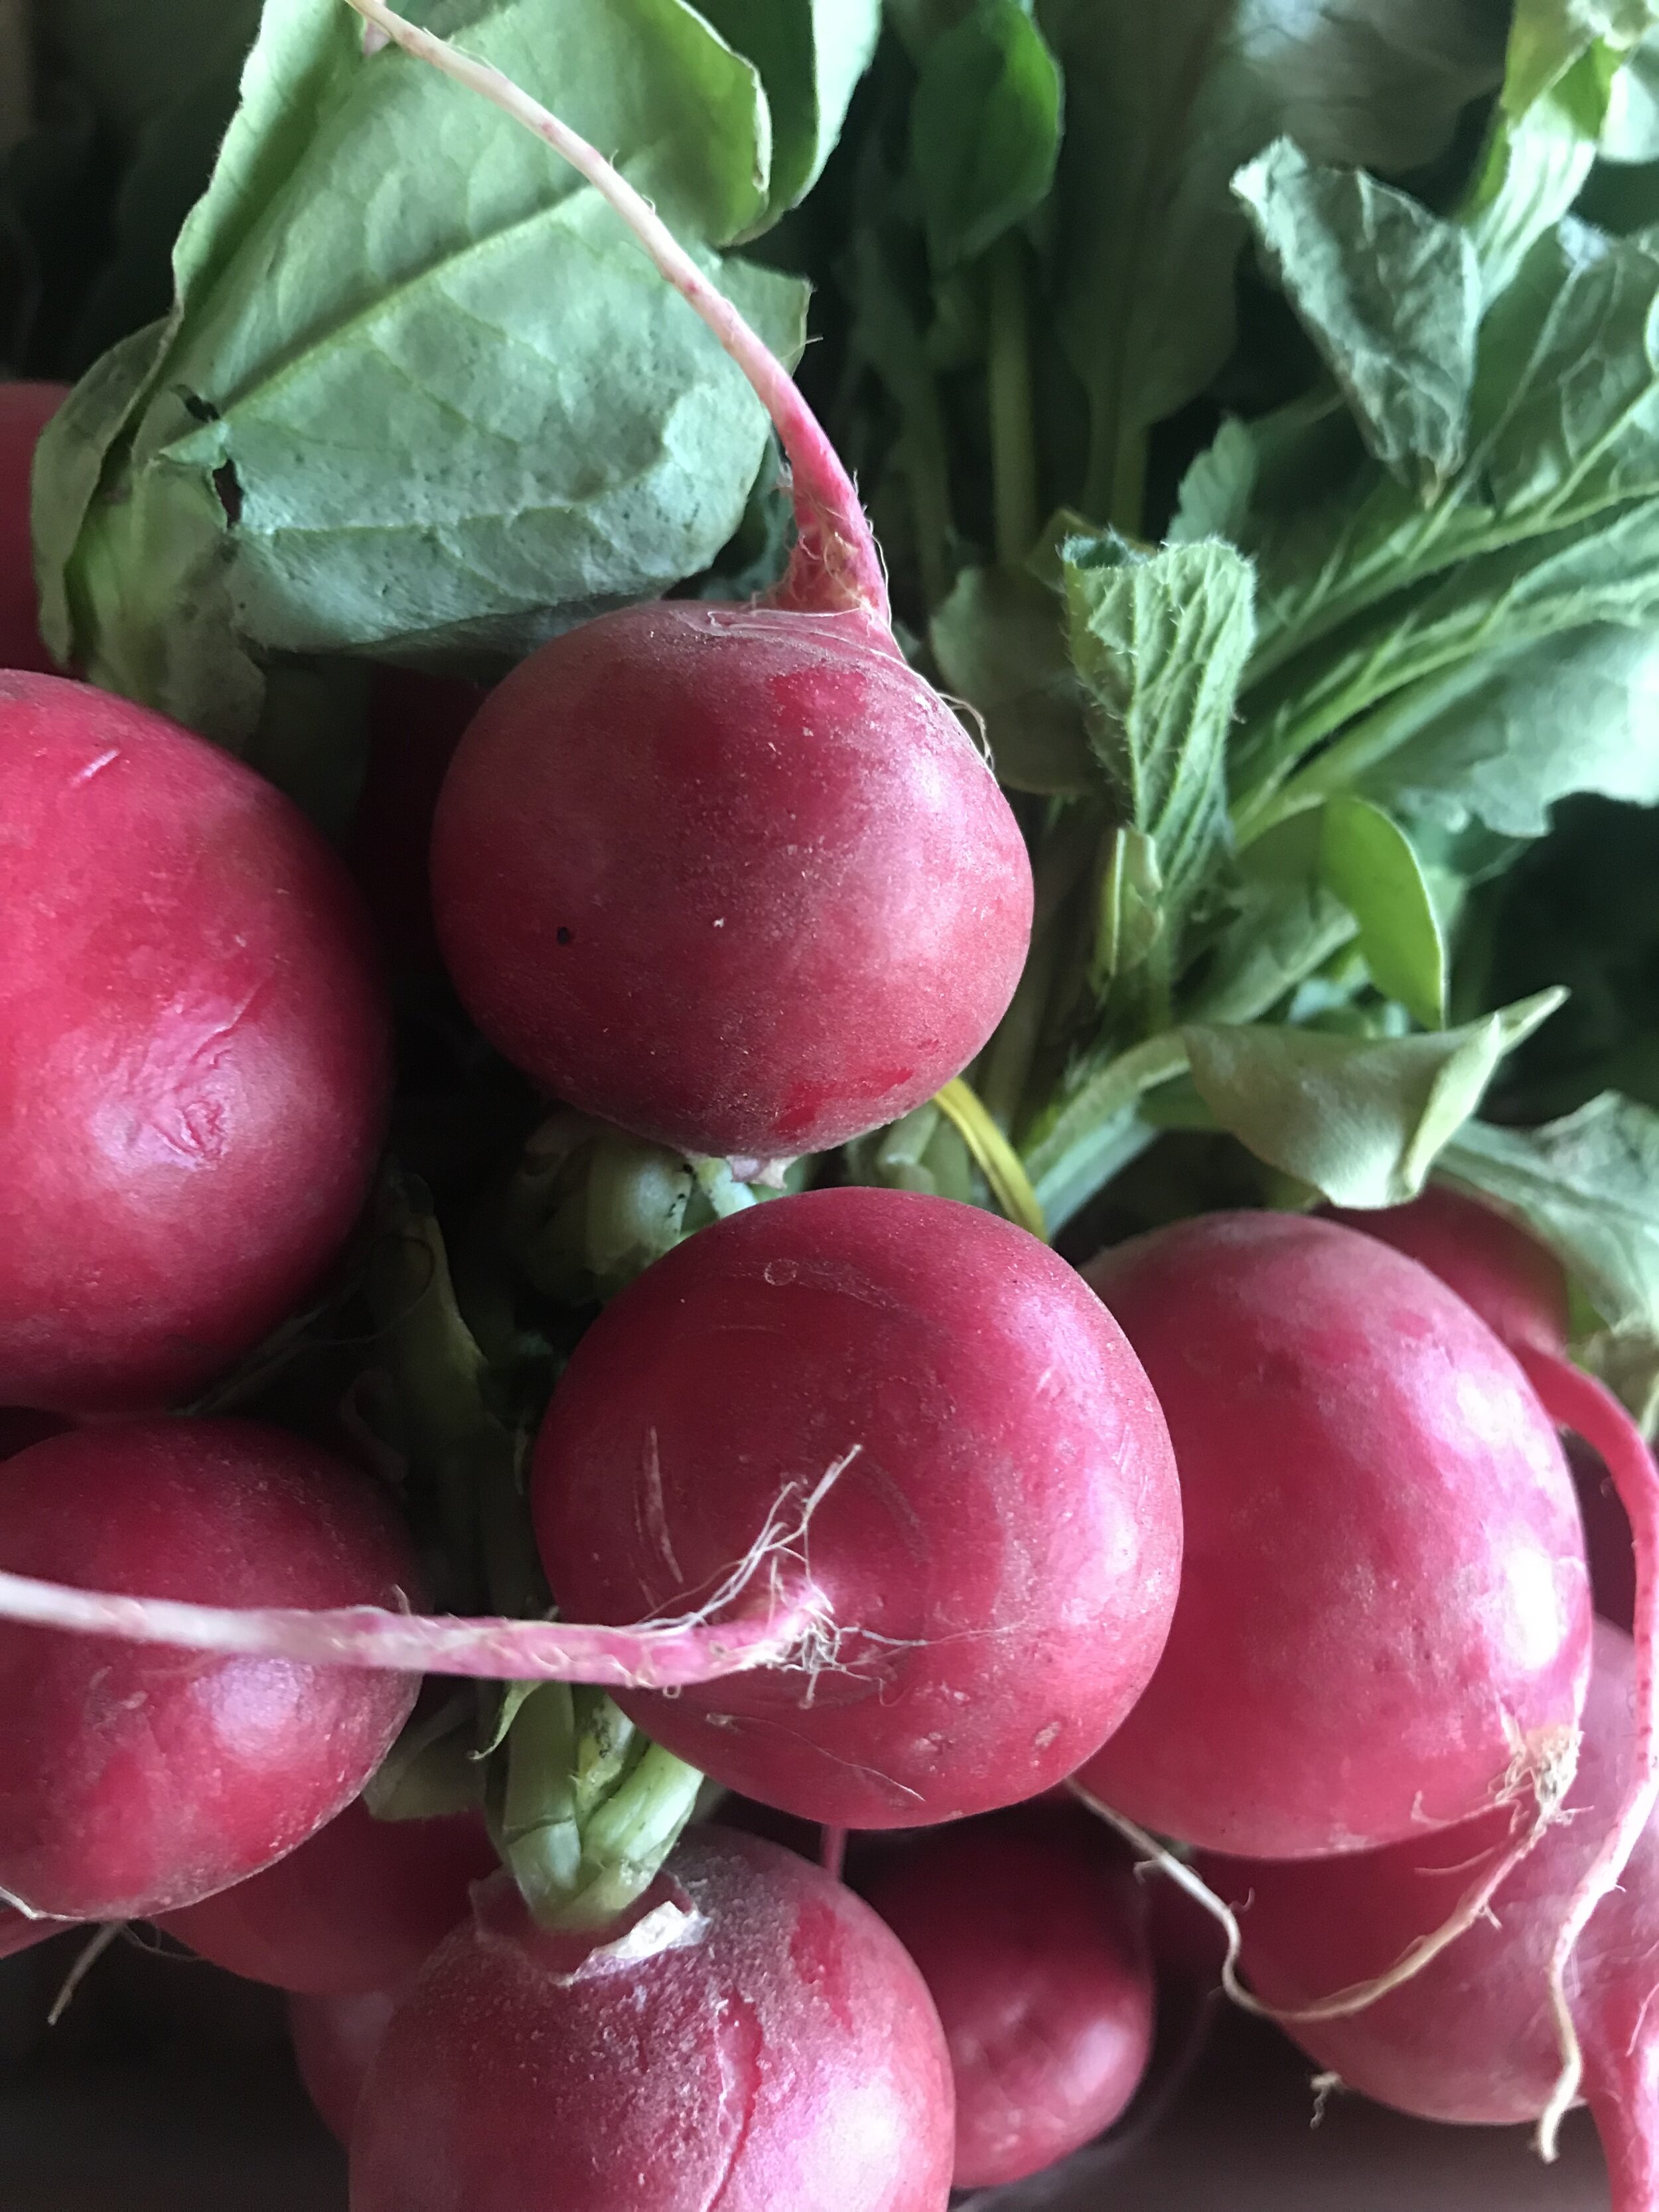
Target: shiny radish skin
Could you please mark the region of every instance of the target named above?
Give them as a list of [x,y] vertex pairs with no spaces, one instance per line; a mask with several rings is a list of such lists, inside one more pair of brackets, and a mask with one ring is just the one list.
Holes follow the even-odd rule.
[[[415,1677],[297,1665],[286,1660],[212,1657],[3,1623],[0,1633],[0,1889],[33,1911],[78,1920],[152,1918],[241,1881],[299,1845],[358,1795],[408,1716],[419,1685]],[[83,1429],[38,1443],[0,1467],[0,1565],[79,1584],[238,1604],[393,1606],[416,1593],[416,1563],[402,1522],[379,1486],[349,1466],[275,1428],[231,1420],[152,1421]]]
[[499,685],[464,738],[439,800],[431,861],[436,928],[452,978],[477,1024],[507,1057],[557,1097],[643,1136],[695,1154],[787,1157],[829,1148],[918,1106],[974,1058],[1007,1007],[1030,945],[1033,890],[1026,848],[1006,800],[955,715],[900,659],[890,635],[867,616],[665,602],[605,615],[546,644]]
[[499,1863],[480,1814],[463,1814],[428,1820],[380,1821],[358,1800],[275,1865],[202,1902],[165,1917],[160,1925],[204,1958],[232,1972],[295,1993],[344,1997],[384,1990],[406,1983],[465,1911],[470,1887],[495,1870]]
[[1568,1285],[1563,1266],[1535,1237],[1484,1202],[1441,1185],[1431,1185],[1416,1200],[1401,1206],[1365,1211],[1331,1209],[1326,1217],[1386,1243],[1423,1265],[1455,1291],[1511,1350],[1524,1346],[1559,1355],[1565,1347],[1569,1331]]
[[342,866],[294,806],[259,776],[164,718],[92,688],[41,675],[0,675],[0,904],[8,933],[0,975],[0,1400],[69,1412],[143,1410],[178,1400],[246,1352],[307,1292],[348,1235],[367,1191],[384,1126],[391,1079],[387,1016],[364,916]]
[[289,1996],[287,2018],[297,2069],[310,2100],[325,2124],[342,2145],[349,2143],[362,2089],[403,1991],[374,1991],[349,1996]]
[[[1428,2119],[1486,2125],[1531,2122],[1544,2110],[1560,2065],[1547,1991],[1547,1964],[1563,1914],[1627,1787],[1630,1768],[1632,1644],[1620,1630],[1597,1624],[1595,1668],[1585,1707],[1578,1772],[1565,1802],[1570,1818],[1552,1828],[1497,1891],[1492,1910],[1409,1981],[1348,2018],[1286,2025],[1313,2060],[1363,2094]],[[1362,1855],[1301,1865],[1202,1858],[1198,1870],[1238,1911],[1244,1980],[1264,2002],[1285,2009],[1308,2005],[1384,1972],[1445,1921],[1512,1837],[1507,1808],[1441,1832]],[[1627,1865],[1621,1887],[1599,1905],[1577,1952],[1571,2006],[1586,2050],[1586,2090],[1608,2156],[1616,2212],[1652,2212],[1659,2190],[1659,1836],[1650,1826]]]
[[544,1568],[568,1617],[617,1622],[680,1614],[710,1598],[783,1499],[792,1510],[835,1468],[799,1553],[840,1637],[816,1666],[775,1667],[665,1696],[619,1692],[619,1702],[657,1741],[729,1787],[801,1818],[855,1830],[925,1825],[1025,1800],[1066,1777],[1121,1722],[1153,1670],[1168,1628],[1181,1566],[1180,1501],[1165,1425],[1146,1376],[1118,1328],[1068,1266],[1030,1235],[979,1209],[929,1196],[857,1187],[780,1198],[708,1227],[658,1261],[609,1306],[583,1339],[556,1392],[534,1449],[531,1499]]
[[[945,2212],[954,2122],[950,2069],[936,2014],[918,1972],[876,1914],[817,1868],[763,1840],[705,1826],[690,1832],[624,1927],[597,1937],[538,1929],[505,1875],[476,1893],[473,1917],[446,1940],[398,2006],[365,2086],[351,2138],[351,2212],[700,2212],[718,2203],[721,2212]],[[647,1957],[629,1955],[647,1944],[641,1920],[656,1911],[658,1936],[678,1936]]]
[[0,382],[0,669],[51,673],[56,665],[39,632],[39,598],[34,573],[31,528],[32,472],[34,453],[41,432],[69,394],[68,386],[48,382]]
[[983,2188],[1019,2180],[1066,2156],[1109,2127],[1127,2106],[1148,2067],[1155,2027],[1155,1990],[1146,1933],[1146,1892],[1097,1831],[1079,1835],[1063,1821],[1019,1823],[1000,1820],[942,1830],[903,1848],[866,1883],[863,1893],[899,1938],[923,1975],[939,2014],[953,2067],[957,2111],[953,2185]]
[[1368,1848],[1467,1818],[1485,1804],[1517,1755],[1546,1760],[1575,1725],[1589,1672],[1591,1613],[1582,1532],[1571,1475],[1554,1429],[1515,1358],[1464,1303],[1422,1267],[1373,1239],[1327,1221],[1268,1212],[1192,1218],[1106,1252],[1085,1272],[1137,1351],[1166,1414],[1180,1474],[1188,1542],[1175,1620],[1158,1673],[1125,1725],[1079,1777],[1088,1792],[1155,1832],[1254,1857],[1296,1858]]

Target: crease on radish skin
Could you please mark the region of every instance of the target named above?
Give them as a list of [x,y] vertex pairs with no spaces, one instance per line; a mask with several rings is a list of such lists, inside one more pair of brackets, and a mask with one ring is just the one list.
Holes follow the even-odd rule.
[[[128,1642],[381,1671],[434,1673],[495,1680],[574,1680],[597,1686],[670,1691],[765,1667],[796,1667],[808,1675],[808,1701],[824,1672],[853,1672],[841,1654],[854,1629],[836,1623],[811,1577],[808,1547],[812,1516],[862,1448],[855,1446],[834,1462],[803,1498],[799,1483],[788,1485],[751,1547],[700,1607],[684,1614],[621,1628],[521,1620],[397,1613],[370,1607],[333,1609],[225,1607],[87,1590],[0,1571],[0,1619]],[[747,1617],[713,1619],[763,1579],[766,1596]]]
[[768,412],[788,459],[799,540],[785,577],[763,603],[804,613],[860,611],[890,635],[890,607],[885,568],[851,480],[789,374],[736,308],[702,271],[647,202],[593,146],[495,68],[404,19],[380,0],[346,0],[367,25],[411,56],[477,93],[548,144],[589,184],[620,216],[660,274],[690,304],[744,375]]
[[[1237,1971],[1243,1939],[1236,1914],[1191,1867],[1175,1856],[1152,1834],[1095,1796],[1074,1778],[1069,1785],[1074,1796],[1093,1814],[1114,1828],[1140,1855],[1142,1863],[1172,1880],[1221,1925],[1227,1946],[1220,1972],[1221,1986],[1231,2001],[1249,2014],[1286,2026],[1346,2018],[1359,2013],[1415,1978],[1468,1929],[1492,1915],[1492,1900],[1505,1881],[1558,1822],[1571,1816],[1561,1809],[1577,1773],[1579,1739],[1577,1731],[1548,1730],[1534,1746],[1522,1746],[1492,1802],[1510,1802],[1520,1815],[1522,1793],[1530,1786],[1534,1809],[1522,1831],[1463,1897],[1441,1925],[1412,1944],[1385,1972],[1303,2007],[1281,2009],[1261,2002],[1240,1979]],[[1576,2077],[1567,2104],[1577,2093]]]
[[1519,1342],[1512,1347],[1548,1417],[1579,1436],[1601,1455],[1631,1523],[1636,1567],[1634,1621],[1634,1754],[1631,1784],[1615,1820],[1570,1903],[1550,1963],[1550,1999],[1562,2060],[1561,2075],[1537,2125],[1537,2148],[1546,2162],[1556,2160],[1561,2122],[1578,2095],[1583,2071],[1583,2053],[1567,1996],[1566,1975],[1579,1940],[1601,1900],[1617,1887],[1632,1852],[1659,1805],[1659,1592],[1653,1569],[1659,1551],[1659,1467],[1632,1417],[1601,1382],[1554,1352]]

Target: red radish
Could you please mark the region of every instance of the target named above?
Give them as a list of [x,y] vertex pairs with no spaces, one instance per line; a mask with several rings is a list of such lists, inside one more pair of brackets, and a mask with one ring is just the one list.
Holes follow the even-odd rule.
[[[1562,1429],[1573,1432],[1601,1458],[1626,1518],[1630,1541],[1629,1619],[1635,1632],[1637,1744],[1629,1796],[1559,1929],[1555,1960],[1559,2014],[1565,2018],[1565,1977],[1575,1942],[1659,1805],[1659,1468],[1636,1425],[1612,1393],[1565,1358],[1567,1322],[1565,1279],[1559,1263],[1522,1230],[1486,1205],[1440,1191],[1409,1207],[1354,1218],[1358,1227],[1419,1255],[1509,1341],[1544,1408]],[[1620,1556],[1617,1531],[1607,1531],[1608,1501],[1594,1494],[1589,1500],[1598,1549]],[[1570,2093],[1575,2073],[1567,2037],[1563,2035],[1567,2060],[1558,2099]]]
[[0,902],[7,933],[0,976],[0,1399],[70,1412],[155,1407],[201,1385],[282,1319],[338,1249],[363,1200],[385,1119],[389,1074],[386,1021],[359,907],[338,863],[295,808],[260,777],[165,719],[97,690],[42,675],[0,675]]
[[[1570,1817],[1552,1828],[1497,1891],[1491,1911],[1402,1984],[1346,2017],[1286,2022],[1301,2047],[1353,2088],[1429,2119],[1492,2124],[1536,2120],[1553,2091],[1559,2063],[1549,1996],[1549,1966],[1562,1919],[1616,1813],[1631,1778],[1632,1645],[1620,1631],[1600,1623],[1577,1775],[1566,1801]],[[1302,1865],[1206,1859],[1199,1870],[1238,1911],[1245,1974],[1258,1997],[1290,2013],[1382,1975],[1448,1919],[1511,1840],[1510,1813],[1497,1809],[1468,1824],[1376,1851]],[[1578,1947],[1570,2002],[1585,2048],[1587,2090],[1607,2153],[1617,2212],[1649,2212],[1659,2197],[1659,1832],[1650,1826],[1628,1863],[1620,1888],[1603,1899]]]
[[476,1892],[473,1917],[447,1939],[398,2007],[366,2084],[352,2132],[352,2212],[945,2212],[951,2164],[952,2088],[939,2023],[918,1972],[876,1914],[817,1867],[760,1839],[702,1827],[689,1832],[654,1887],[621,1924],[599,1936],[538,1928],[506,1875]]
[[1030,942],[1033,892],[1028,855],[1012,813],[953,712],[906,664],[893,638],[880,559],[849,477],[786,371],[643,202],[594,149],[501,77],[369,0],[351,4],[407,50],[486,94],[545,139],[600,192],[742,368],[772,416],[792,467],[799,540],[784,583],[757,605],[670,601],[625,609],[574,629],[531,655],[492,696],[464,739],[438,805],[432,856],[434,914],[447,963],[468,1011],[507,1057],[557,1096],[629,1130],[696,1154],[775,1158],[821,1150],[904,1114],[933,1093],[976,1054],[1008,1006]]
[[566,1609],[599,1613],[593,1623],[417,1616],[365,1606],[180,1602],[159,1590],[132,1596],[0,1567],[0,1619],[173,1648],[356,1668],[583,1681],[627,1693],[665,1745],[748,1794],[833,1826],[915,1826],[1015,1802],[1054,1785],[1118,1725],[1158,1662],[1180,1575],[1180,1504],[1166,1431],[1146,1376],[1109,1316],[1046,1245],[975,1208],[905,1193],[850,1188],[776,1200],[698,1233],[619,1297],[583,1341],[543,1431],[534,1481],[538,1533]]
[[670,1698],[623,1694],[622,1705],[661,1745],[730,1787],[802,1817],[853,1829],[923,1825],[1027,1799],[1068,1773],[1121,1723],[1152,1673],[1166,1633],[1181,1565],[1180,1503],[1164,1425],[1146,1377],[1112,1320],[1059,1256],[1024,1231],[969,1206],[911,1193],[848,1188],[778,1199],[714,1224],[668,1254],[613,1301],[580,1342],[536,1443],[531,1497],[544,1567],[562,1607],[585,1619],[621,1621],[684,1612],[719,1586],[787,1483],[805,1486],[839,1468],[809,1521],[801,1555],[839,1634],[805,1665],[759,1671]]
[[39,609],[31,536],[31,479],[34,451],[42,430],[68,395],[69,387],[54,382],[0,382],[0,669],[50,672],[55,665],[39,633]]
[[[0,1638],[0,1891],[30,1911],[87,1920],[155,1917],[242,1880],[301,1844],[362,1790],[409,1712],[419,1684],[413,1677],[301,1668],[283,1660],[201,1657],[4,1625]],[[81,1430],[37,1444],[0,1467],[0,1563],[25,1573],[238,1605],[391,1605],[415,1580],[410,1544],[384,1493],[358,1471],[278,1431],[239,1421],[160,1421]]]
[[1436,1184],[1407,1205],[1371,1211],[1331,1209],[1326,1217],[1389,1244],[1423,1265],[1459,1294],[1512,1350],[1525,1345],[1558,1354],[1565,1349],[1569,1328],[1567,1282],[1561,1264],[1529,1234],[1487,1204]]
[[349,2142],[362,2090],[402,1992],[379,1991],[345,1996],[290,1996],[288,2008],[289,2030],[299,2073],[318,2115],[342,2144]]
[[358,1801],[267,1870],[165,1918],[161,1924],[199,1954],[235,1973],[291,1991],[326,1996],[349,1996],[393,1988],[408,1980],[465,1911],[469,1888],[499,1864],[481,1817],[473,1814],[418,1820],[377,1821]]
[[1413,1261],[1329,1221],[1265,1213],[1216,1215],[1182,1222],[1103,1254],[1086,1273],[1136,1348],[1167,1416],[1181,1478],[1188,1546],[1174,1623],[1159,1670],[1128,1721],[1079,1778],[1090,1793],[1147,1828],[1211,1848],[1287,1859],[1364,1848],[1470,1816],[1517,1762],[1546,1771],[1571,1739],[1589,1669],[1590,1607],[1577,1505],[1559,1442],[1515,1359],[1462,1301]]
[[936,1832],[899,1853],[866,1885],[865,1893],[919,1966],[939,2013],[954,2072],[957,2112],[954,2186],[986,2187],[1020,2179],[1067,2155],[1115,2121],[1133,2097],[1151,2058],[1155,1997],[1146,1930],[1146,1898],[1131,1869],[1108,1854],[1100,1834],[1079,1836],[1058,1823],[1024,1826],[1000,1820]]

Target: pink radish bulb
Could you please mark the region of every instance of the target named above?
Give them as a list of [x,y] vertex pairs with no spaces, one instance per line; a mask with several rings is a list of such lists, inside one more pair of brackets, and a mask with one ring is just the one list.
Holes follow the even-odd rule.
[[1007,1006],[1029,943],[1032,891],[1026,852],[1006,801],[954,717],[860,614],[684,604],[644,605],[599,618],[546,645],[499,686],[465,738],[440,799],[433,849],[434,908],[448,969],[473,1018],[507,1057],[559,1097],[641,1135],[696,1154],[791,1156],[828,1148],[919,1105],[975,1055]]
[[919,1105],[976,1054],[1008,1006],[1030,942],[1033,892],[1028,855],[1012,813],[954,713],[905,662],[893,636],[881,561],[849,477],[786,371],[645,204],[594,149],[502,77],[369,0],[351,4],[407,51],[482,92],[547,141],[601,193],[738,363],[771,414],[791,466],[799,540],[783,583],[757,605],[665,603],[623,609],[564,635],[529,657],[490,697],[463,740],[441,796],[431,854],[439,943],[459,992],[482,1030],[519,1067],[560,1097],[634,1132],[695,1154],[778,1158],[828,1148]]
[[1473,1197],[1436,1184],[1408,1205],[1371,1211],[1331,1210],[1327,1217],[1380,1241],[1418,1261],[1458,1293],[1511,1350],[1524,1344],[1555,1354],[1564,1351],[1568,1334],[1568,1295],[1565,1273],[1554,1256],[1516,1224]]
[[[197,1901],[268,1866],[340,1812],[374,1771],[410,1709],[419,1682],[411,1676],[295,1665],[284,1659],[204,1656],[4,1623],[0,1638],[0,1889],[30,1911],[81,1920],[149,1917]],[[0,1467],[0,1565],[73,1583],[239,1605],[392,1606],[414,1586],[410,1544],[391,1504],[370,1480],[298,1439],[252,1423],[202,1420],[106,1425],[43,1441]]]
[[289,2027],[297,2069],[312,2104],[325,2124],[342,2144],[349,2143],[362,2088],[402,1993],[374,1991],[349,1996],[289,1996],[288,2008]]
[[[1346,2017],[1285,2023],[1298,2045],[1354,2089],[1427,2119],[1499,2125],[1537,2119],[1554,2088],[1559,2062],[1549,2001],[1548,1967],[1559,1925],[1630,1783],[1632,1658],[1629,1639],[1608,1624],[1599,1624],[1577,1774],[1565,1802],[1570,1817],[1550,1829],[1495,1893],[1491,1909],[1410,1979]],[[1291,2013],[1382,1974],[1448,1920],[1511,1840],[1511,1812],[1502,1808],[1455,1828],[1371,1852],[1301,1865],[1204,1858],[1199,1872],[1238,1911],[1245,1980],[1265,2003]],[[1650,1826],[1626,1865],[1621,1887],[1602,1899],[1577,1949],[1571,2007],[1585,2048],[1587,2092],[1607,2152],[1617,2212],[1649,2212],[1659,2196],[1659,1837]]]
[[360,1802],[352,1804],[276,1864],[198,1904],[165,1917],[161,1925],[201,1955],[230,1972],[291,1991],[325,1996],[353,1996],[391,1988],[407,1981],[466,1910],[468,1891],[499,1864],[481,1816],[473,1814],[416,1820],[378,1821]]
[[1181,1566],[1180,1503],[1165,1427],[1146,1377],[1117,1327],[1063,1261],[1026,1232],[973,1207],[915,1194],[849,1188],[775,1200],[708,1228],[657,1262],[607,1308],[578,1346],[536,1442],[531,1498],[544,1564],[562,1609],[600,1623],[682,1614],[712,1597],[784,1496],[807,1496],[830,1474],[799,1547],[800,1564],[836,1632],[807,1662],[758,1670],[669,1698],[622,1693],[618,1702],[661,1745],[734,1790],[805,1819],[852,1829],[920,1826],[1027,1799],[1072,1771],[1123,1719],[1151,1674],[1164,1640]]
[[31,483],[33,456],[41,433],[68,394],[69,387],[55,382],[0,382],[0,670],[51,672],[55,665],[39,632],[39,605],[31,538]]
[[1519,1756],[1543,1767],[1571,1734],[1585,1692],[1591,1610],[1573,1483],[1555,1432],[1515,1359],[1462,1301],[1413,1261],[1331,1222],[1265,1213],[1216,1215],[1185,1221],[1103,1254],[1086,1273],[1139,1356],[1168,1419],[1181,1480],[1188,1547],[1169,1645],[1145,1697],[1080,1779],[1091,1794],[1154,1832],[1253,1856],[1296,1858],[1366,1848],[1469,1817]]
[[0,675],[0,904],[7,935],[0,975],[0,1399],[73,1413],[154,1407],[197,1388],[248,1349],[303,1296],[347,1236],[365,1194],[384,1124],[389,1080],[388,1025],[361,909],[340,866],[295,809],[259,776],[163,718],[94,689],[40,675]]
[[1575,1942],[1599,1897],[1618,1881],[1624,1854],[1634,1847],[1659,1804],[1659,1470],[1645,1440],[1622,1404],[1605,1387],[1565,1357],[1567,1328],[1566,1279],[1558,1261],[1522,1230],[1489,1207],[1453,1193],[1433,1192],[1413,1206],[1354,1217],[1355,1225],[1415,1253],[1473,1306],[1514,1351],[1543,1407],[1561,1429],[1576,1436],[1602,1463],[1615,1498],[1579,1476],[1593,1586],[1634,1630],[1636,1742],[1630,1790],[1605,1853],[1594,1864],[1559,1932],[1557,1970],[1564,1975]]
[[945,2212],[953,2141],[951,2078],[938,2020],[920,1974],[875,1913],[817,1868],[762,1840],[702,1827],[688,1833],[655,1886],[620,1925],[597,1936],[538,1929],[504,1875],[476,1893],[473,1916],[446,1940],[396,2009],[363,2091],[350,2136],[352,2212]]
[[1080,1835],[1054,1821],[1027,1825],[996,1820],[938,1831],[899,1852],[866,1884],[865,1894],[915,1960],[939,2009],[956,2081],[957,2129],[953,2184],[957,2188],[992,2186],[1024,2179],[1070,2154],[1114,2123],[1128,2104],[1147,2069],[1154,2027],[1154,1989],[1146,1930],[1146,1895],[1129,1869],[1112,1856],[1103,1834]]

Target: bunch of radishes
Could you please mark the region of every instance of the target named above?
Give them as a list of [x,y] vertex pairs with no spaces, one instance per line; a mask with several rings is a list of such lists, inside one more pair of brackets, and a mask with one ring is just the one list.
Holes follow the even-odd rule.
[[[338,1455],[270,1426],[170,1414],[289,1314],[341,1252],[368,1194],[389,1104],[389,1025],[368,924],[343,866],[274,789],[181,728],[41,667],[27,607],[22,478],[49,394],[0,394],[1,550],[0,906],[0,1401],[58,1417],[19,1431],[0,1478],[0,1876],[13,1946],[66,1923],[156,1920],[209,1958],[293,1991],[295,2046],[319,2107],[350,2143],[356,2212],[928,2211],[957,2185],[1017,2179],[1098,2133],[1133,2096],[1152,2045],[1148,1939],[1115,1838],[1064,1807],[1006,1814],[1066,1783],[1240,1906],[1245,1977],[1322,2063],[1407,2109],[1460,2119],[1554,2118],[1584,2075],[1627,2211],[1656,2203],[1649,2003],[1659,1987],[1650,1460],[1610,1400],[1564,1361],[1561,1280],[1504,1222],[1453,1199],[1357,1223],[1264,1212],[1194,1219],[1109,1252],[1079,1276],[1029,1232],[971,1207],[897,1191],[827,1187],[743,1206],[659,1258],[586,1331],[551,1396],[526,1479],[554,1618],[467,1620],[420,1612],[422,1565],[387,1489]],[[384,33],[494,96],[583,169],[751,377],[792,460],[799,539],[785,582],[758,605],[659,603],[604,617],[542,648],[483,703],[444,776],[431,848],[432,916],[452,981],[483,1036],[550,1095],[696,1160],[738,1159],[753,1183],[923,1103],[974,1058],[1008,1006],[1032,921],[1026,848],[987,764],[894,642],[879,560],[849,481],[785,373],[614,172],[519,93],[368,0],[352,2]],[[525,1884],[512,1820],[374,1820],[356,1801],[415,1708],[422,1673],[604,1686],[662,1759],[830,1832],[922,1830],[869,1861],[869,1900],[783,1847],[705,1822],[571,1830],[590,1879]],[[1601,1450],[1637,1531],[1636,1638],[1593,1625],[1583,1522],[1558,1423]]]

